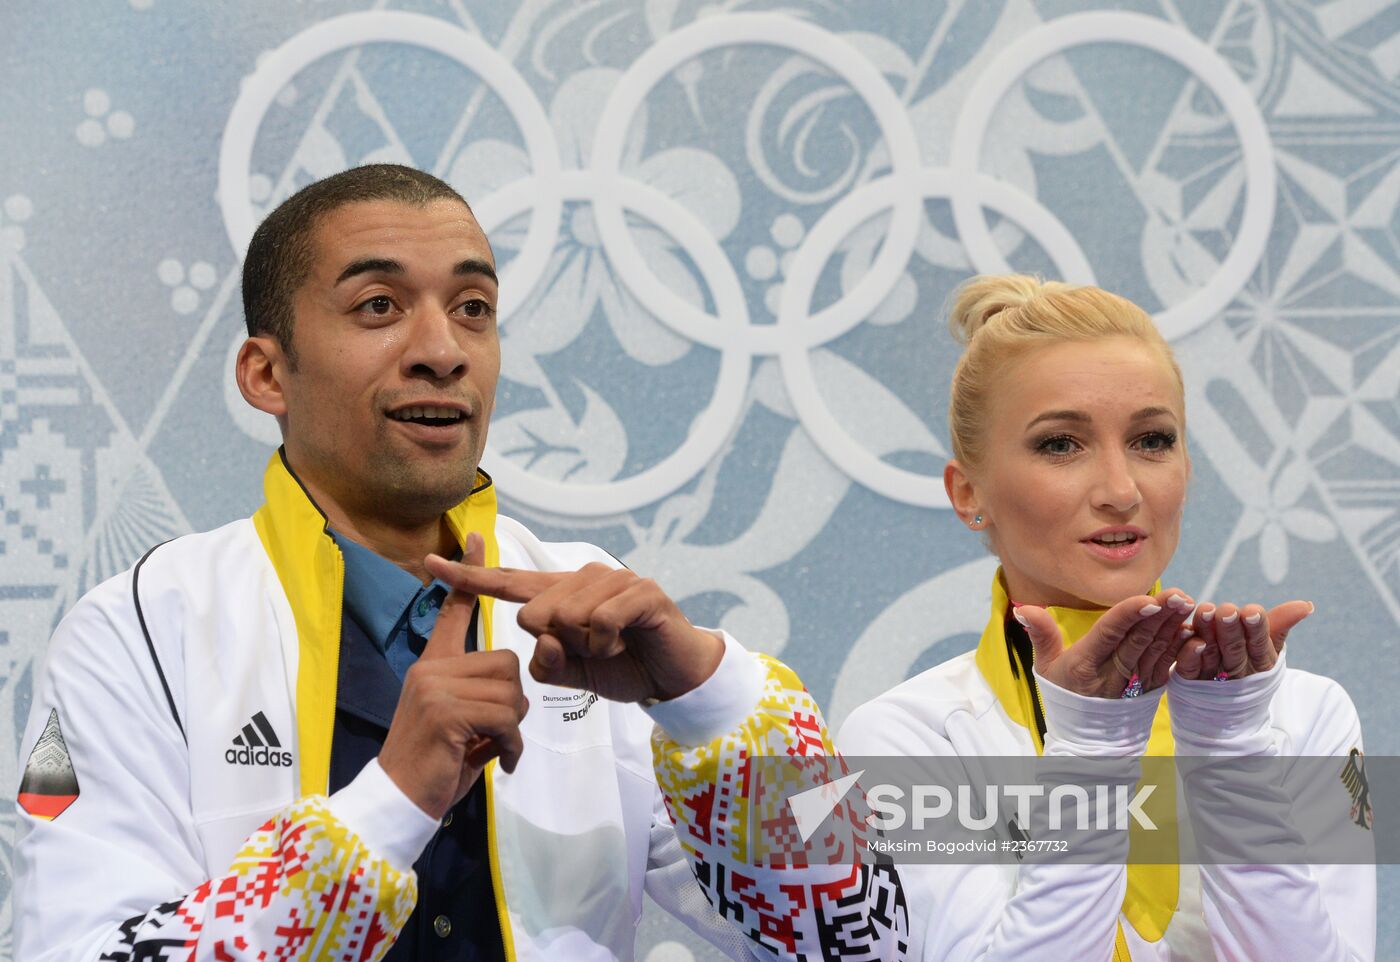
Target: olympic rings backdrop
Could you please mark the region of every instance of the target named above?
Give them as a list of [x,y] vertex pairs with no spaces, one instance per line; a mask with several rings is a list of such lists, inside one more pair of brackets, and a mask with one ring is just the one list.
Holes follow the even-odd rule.
[[[1370,753],[1400,752],[1400,213],[1400,5],[1386,0],[873,0],[867,3],[652,0],[313,0],[194,4],[160,0],[84,0],[80,16],[37,16],[9,3],[0,14],[0,132],[0,805],[0,894],[8,907],[17,760],[37,662],[58,616],[89,587],[129,566],[150,544],[250,513],[277,427],[240,401],[231,362],[242,337],[239,260],[259,217],[300,185],[354,164],[393,160],[437,172],[471,200],[502,265],[502,382],[486,460],[508,511],[548,538],[592,540],[661,582],[692,616],[790,661],[837,722],[865,698],[974,644],[984,622],[992,561],[947,507],[939,477],[948,453],[945,398],[955,357],[942,306],[968,274],[1023,269],[1120,291],[1151,311],[1185,367],[1193,479],[1181,550],[1165,579],[1204,599],[1316,602],[1318,611],[1290,640],[1290,664],[1339,678],[1359,706]],[[645,962],[712,958],[676,924],[650,915],[637,954]],[[1381,958],[1400,958],[1400,921],[1381,912]],[[1400,873],[1381,869],[1381,906],[1395,903]]]

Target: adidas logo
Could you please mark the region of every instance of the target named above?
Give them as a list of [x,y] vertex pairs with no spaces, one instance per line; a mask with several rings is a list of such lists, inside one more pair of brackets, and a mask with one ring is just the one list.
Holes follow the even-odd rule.
[[229,764],[281,767],[292,765],[292,752],[281,750],[281,743],[265,715],[260,711],[253,715],[251,721],[243,726],[241,734],[235,736],[232,740],[234,746],[226,751],[225,758]]

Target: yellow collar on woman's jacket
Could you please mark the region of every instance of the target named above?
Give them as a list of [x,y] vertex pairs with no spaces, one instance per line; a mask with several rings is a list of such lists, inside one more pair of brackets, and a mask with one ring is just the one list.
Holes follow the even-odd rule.
[[[1000,567],[992,583],[992,612],[975,654],[976,665],[1010,720],[1029,730],[1038,755],[1043,754],[1043,742],[1035,721],[1034,700],[1040,697],[1035,684],[1014,668],[1004,629],[1009,602]],[[1123,914],[1143,938],[1151,943],[1161,939],[1175,911],[1179,893],[1179,867],[1175,864],[1139,864],[1130,862]],[[1083,638],[1103,614],[1103,610],[1081,610],[1050,606],[1046,609],[1058,624],[1068,647]],[[1175,752],[1166,698],[1162,699],[1153,721],[1147,755],[1170,757]],[[1161,832],[1176,832],[1174,792],[1155,792],[1144,806]],[[1136,825],[1130,835],[1130,850],[1138,848]],[[1154,585],[1151,594],[1160,591],[1160,585]]]
[[[297,678],[295,687],[300,791],[303,796],[327,792],[337,685],[344,583],[344,562],[340,551],[327,531],[327,520],[287,464],[283,448],[271,457],[264,475],[265,502],[253,516],[254,525],[292,609],[298,636]],[[478,470],[475,487],[467,499],[448,511],[445,520],[459,544],[464,547],[468,532],[480,532],[485,542],[485,564],[499,566],[499,550],[495,535],[497,499],[490,477]],[[482,650],[491,648],[492,599],[482,598],[479,603],[479,640]]]

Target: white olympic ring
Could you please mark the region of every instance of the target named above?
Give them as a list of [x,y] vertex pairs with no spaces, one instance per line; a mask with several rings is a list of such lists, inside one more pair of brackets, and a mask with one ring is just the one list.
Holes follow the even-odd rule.
[[[716,455],[733,429],[740,423],[752,356],[742,343],[720,346],[720,368],[711,400],[693,423],[681,446],[657,464],[621,481],[584,484],[547,480],[525,471],[493,448],[488,431],[489,470],[504,493],[536,508],[556,512],[566,505],[570,516],[591,517],[624,513],[657,501],[683,486]],[[712,293],[720,315],[746,316],[745,295],[722,249],[690,210],[657,189],[641,184],[630,187],[622,205],[639,214],[677,240],[700,241],[699,249],[686,248]],[[504,187],[493,195],[493,210],[503,224],[532,206],[535,193],[531,177]],[[558,193],[562,198],[595,203],[600,190],[595,178],[587,171],[569,171],[558,176]]]
[[[295,35],[269,54],[245,80],[225,126],[219,160],[218,195],[229,239],[236,253],[242,257],[256,227],[250,189],[252,155],[258,127],[282,87],[309,64],[332,53],[370,43],[396,42],[416,46],[446,56],[474,73],[500,97],[518,125],[538,183],[548,188],[557,183],[561,165],[552,127],[533,91],[511,63],[481,38],[437,17],[393,11],[368,11],[329,18]],[[521,253],[502,272],[501,313],[505,313],[520,303],[542,276],[557,242],[562,201],[556,192],[546,189],[538,199]]]
[[[788,395],[811,439],[841,469],[873,491],[892,499],[920,507],[949,508],[941,479],[898,468],[881,460],[860,444],[832,414],[822,398],[809,359],[809,348],[797,338],[784,343],[779,358]],[[778,326],[785,331],[799,324],[814,291],[819,272],[849,229],[862,223],[875,211],[902,204],[921,210],[902,183],[884,177],[852,192],[830,209],[803,245],[799,248],[789,272]],[[975,194],[979,204],[985,204],[1018,221],[1053,259],[1062,276],[1092,285],[1093,273],[1073,236],[1039,201],[1008,184],[985,175],[976,175],[976,191],[946,168],[924,168],[916,188],[920,198]]]
[[[607,100],[598,123],[589,170],[562,171],[550,122],[523,77],[481,39],[435,17],[378,10],[328,19],[285,42],[247,79],[227,123],[220,157],[219,196],[231,242],[242,252],[254,227],[248,175],[257,127],[281,87],[310,62],[336,51],[371,42],[404,42],[446,55],[476,73],[502,97],[525,141],[534,171],[474,205],[487,234],[528,210],[532,219],[520,252],[504,271],[502,314],[526,302],[557,246],[565,199],[591,203],[599,239],[620,280],[654,317],[694,343],[720,351],[721,363],[713,395],[678,448],[656,465],[620,481],[571,485],[534,476],[492,449],[491,469],[507,494],[539,509],[583,517],[620,514],[655,502],[682,487],[716,455],[740,420],[752,358],[776,354],[797,416],[817,446],[854,479],[886,497],[919,506],[948,507],[939,479],[890,466],[861,445],[833,416],[816,385],[809,352],[854,328],[883,301],[903,273],[915,246],[923,208],[911,198],[948,197],[972,263],[984,273],[1008,270],[981,214],[984,204],[1016,221],[1051,256],[1065,280],[1094,284],[1093,270],[1070,232],[1037,199],[975,170],[989,115],[1022,70],[1050,55],[1086,41],[1131,42],[1160,52],[1191,68],[1223,102],[1243,142],[1248,194],[1238,241],[1207,286],[1156,318],[1168,337],[1187,332],[1229,302],[1257,263],[1273,215],[1272,151],[1253,99],[1213,51],[1195,38],[1142,15],[1101,13],[1062,17],[1011,44],[980,76],[957,122],[950,168],[924,168],[908,113],[877,68],[838,37],[807,22],[765,13],[706,18],[663,37],[627,70]],[[777,45],[811,57],[841,75],[874,114],[890,153],[892,172],[847,194],[813,225],[787,267],[776,324],[753,325],[739,278],[719,242],[693,213],[662,191],[623,176],[620,167],[627,128],[647,95],[668,71],[712,49],[743,44]],[[648,269],[626,223],[627,210],[641,216],[679,242],[711,291],[714,315],[680,297]],[[874,262],[850,291],[815,315],[807,314],[822,270],[843,239],[872,216],[889,209],[893,215]]]
[[[1234,245],[1211,279],[1186,299],[1154,315],[1164,337],[1175,340],[1206,323],[1228,305],[1247,282],[1267,246],[1276,200],[1276,174],[1268,129],[1249,90],[1216,51],[1185,30],[1160,19],[1141,14],[1121,12],[1088,12],[1055,19],[1013,41],[983,70],[967,96],[955,127],[950,153],[950,168],[955,176],[970,184],[976,175],[987,126],[1000,100],[1025,71],[1052,55],[1086,43],[1119,43],[1143,47],[1179,62],[1201,80],[1220,101],[1234,125],[1241,144],[1247,192],[1244,211]],[[975,194],[953,192],[951,204],[958,233],[978,272],[1001,273],[1011,270],[992,237]]]
[[[600,240],[620,261],[637,264],[640,269],[622,274],[622,279],[639,302],[676,332],[700,344],[719,349],[741,340],[752,354],[776,354],[782,349],[775,326],[747,324],[747,314],[713,317],[676,295],[648,270],[626,226],[621,199],[632,187],[623,188],[620,165],[628,125],[644,98],[668,70],[715,48],[753,43],[787,48],[814,58],[844,78],[873,111],[891,155],[893,177],[910,185],[916,180],[921,161],[917,137],[902,103],[876,66],[839,37],[809,23],[779,15],[754,13],[703,19],[665,36],[635,61],[618,82],[602,111],[595,138],[591,169],[599,179],[595,216]],[[853,290],[818,315],[819,327],[852,326],[881,303],[903,271],[914,248],[922,212],[916,206],[896,207],[887,236],[874,263]]]

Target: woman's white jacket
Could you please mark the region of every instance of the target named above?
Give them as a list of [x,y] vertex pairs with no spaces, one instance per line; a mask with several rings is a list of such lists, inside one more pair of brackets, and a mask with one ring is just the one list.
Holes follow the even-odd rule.
[[[1374,959],[1376,886],[1374,865],[1186,865],[1134,870],[1135,889],[1157,886],[1156,897],[1126,900],[1130,871],[1120,864],[1034,864],[1028,860],[1017,864],[938,865],[898,864],[911,918],[910,958],[934,962],[1019,962],[1030,960],[1174,962],[1220,959],[1232,962],[1357,962]],[[1330,679],[1287,668],[1281,660],[1273,670],[1238,680],[1187,682],[1174,675],[1167,688],[1137,698],[1113,700],[1079,696],[1038,678],[1047,728],[1043,754],[1097,758],[1131,758],[1145,754],[1154,726],[1170,726],[1178,756],[1335,756],[1336,779],[1320,780],[1314,790],[1332,792],[1344,807],[1349,800],[1341,779],[1350,751],[1362,749],[1356,710],[1342,688]],[[852,765],[861,756],[1034,756],[1038,749],[1025,691],[1011,691],[1009,676],[990,667],[1007,653],[1000,631],[989,631],[979,648],[926,671],[856,709],[842,727],[836,742]],[[1286,812],[1291,800],[1280,786],[1264,785],[1248,817],[1258,819],[1260,811]],[[993,634],[1002,650],[991,650]]]

